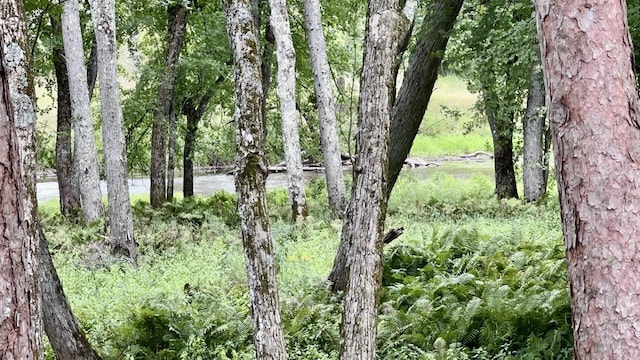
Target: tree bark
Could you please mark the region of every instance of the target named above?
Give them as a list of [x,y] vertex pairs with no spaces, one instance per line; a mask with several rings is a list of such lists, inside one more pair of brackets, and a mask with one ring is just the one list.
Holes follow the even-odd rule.
[[304,0],[304,15],[309,49],[313,71],[320,126],[320,132],[328,194],[329,207],[335,216],[342,218],[346,208],[346,194],[340,149],[338,138],[337,123],[335,108],[335,102],[331,84],[329,63],[327,57],[327,50],[322,26],[320,0]]
[[174,95],[175,81],[179,56],[183,45],[188,13],[188,9],[180,3],[176,3],[167,7],[168,17],[167,47],[163,74],[158,92],[157,102],[152,129],[152,140],[150,174],[151,185],[150,190],[150,202],[153,207],[160,207],[166,200],[166,138],[167,127],[171,114],[171,105]]
[[[70,93],[69,92],[69,81],[62,43],[55,42],[52,51],[52,60],[55,71],[57,86],[57,120],[56,143],[56,171],[59,193],[59,199],[61,214],[71,222],[78,223],[80,220],[82,208],[80,198],[80,193],[76,175],[73,164],[73,155],[71,141],[71,121],[72,117]],[[62,30],[60,22],[52,15],[50,19],[52,30],[55,36],[62,39]]]
[[626,7],[624,1],[604,1],[593,3],[573,0],[560,2],[541,0],[536,2],[538,29],[540,37],[548,107],[553,140],[562,222],[570,284],[575,359],[640,359],[640,343],[635,329],[640,321],[640,302],[637,295],[640,291],[640,254],[637,250],[640,231],[638,180],[640,176],[640,111],[636,80],[633,70],[633,51],[627,23]]
[[513,133],[515,125],[513,118],[513,114],[507,115],[498,115],[494,105],[498,102],[492,98],[492,94],[484,93],[485,98],[484,103],[486,115],[491,129],[494,151],[495,194],[499,199],[518,198],[513,156]]
[[209,90],[201,97],[197,105],[194,103],[194,99],[187,99],[183,102],[182,111],[187,119],[186,133],[183,154],[183,197],[190,197],[194,195],[193,190],[193,156],[198,125],[213,95],[213,91]]
[[354,166],[354,188],[349,206],[349,215],[343,228],[352,228],[342,234],[350,235],[350,239],[341,239],[350,243],[347,261],[348,281],[343,306],[342,337],[339,356],[340,360],[364,359],[375,360],[376,340],[377,308],[381,283],[383,235],[387,204],[388,150],[391,113],[395,95],[395,85],[398,56],[409,31],[411,22],[398,10],[398,0],[370,0],[369,4],[365,37],[365,46],[361,85],[358,133],[356,139],[356,160]]
[[435,0],[429,5],[422,24],[415,47],[409,58],[409,65],[404,74],[403,81],[393,108],[391,130],[391,138],[390,142],[388,194],[390,195],[418,131],[426,110],[438,75],[438,71],[452,30],[464,0]]
[[538,200],[546,193],[547,157],[545,150],[545,125],[546,113],[544,110],[545,103],[544,86],[544,82],[541,70],[538,67],[539,61],[533,67],[531,71],[531,83],[527,100],[527,108],[525,117],[523,120],[524,143],[523,148],[523,171],[524,197],[527,202],[533,202]]
[[177,114],[174,108],[175,106],[175,100],[172,100],[172,108],[170,112],[169,126],[168,133],[167,160],[167,188],[166,192],[167,196],[167,201],[169,202],[173,201],[174,193],[175,164],[175,151],[177,118]]
[[295,102],[296,81],[295,66],[295,51],[292,40],[286,2],[285,0],[269,0],[271,11],[270,22],[276,44],[276,55],[278,64],[277,79],[277,85],[282,124],[284,153],[287,171],[288,189],[291,208],[291,218],[294,222],[308,215],[305,192],[298,126],[299,116]]
[[258,31],[253,20],[252,11],[249,0],[222,0],[227,18],[227,30],[233,51],[235,74],[235,112],[237,151],[235,181],[240,217],[252,313],[254,344],[257,359],[265,360],[276,359],[286,360],[285,345],[281,322],[279,300],[272,242],[266,199],[265,182],[268,172],[265,160],[265,141],[262,85]]
[[22,184],[21,158],[19,154],[17,137],[15,129],[17,122],[26,120],[14,117],[15,97],[11,99],[9,82],[16,79],[11,79],[13,70],[8,67],[16,64],[11,61],[17,59],[20,64],[27,55],[22,50],[13,31],[11,22],[17,20],[18,26],[25,26],[21,17],[16,18],[13,9],[22,8],[22,4],[15,1],[0,4],[0,22],[2,32],[0,38],[0,172],[1,190],[0,203],[0,281],[2,285],[0,296],[3,312],[3,319],[0,323],[0,359],[41,359],[43,355],[40,320],[39,293],[36,276],[37,272],[37,263],[27,219],[32,215],[25,207],[24,191]]
[[127,167],[126,146],[124,138],[124,122],[120,100],[116,57],[117,49],[115,19],[115,0],[91,0],[91,11],[97,45],[97,53],[102,123],[102,134],[104,146],[105,169],[108,195],[109,217],[109,238],[112,254],[124,257],[135,263],[136,256],[136,245],[134,235],[133,224],[127,175]]
[[85,223],[91,223],[101,217],[103,213],[102,195],[99,183],[99,172],[96,148],[90,109],[87,79],[87,72],[85,68],[77,0],[65,1],[62,16],[62,28],[66,62],[69,79],[69,89],[71,100],[72,116],[75,136],[74,165],[80,190],[84,219]]

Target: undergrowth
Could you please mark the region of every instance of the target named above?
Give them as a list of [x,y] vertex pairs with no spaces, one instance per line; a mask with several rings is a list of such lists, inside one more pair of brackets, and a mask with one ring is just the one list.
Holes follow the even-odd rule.
[[[378,359],[571,359],[570,309],[557,203],[551,197],[530,205],[517,200],[499,201],[492,196],[492,180],[480,175],[463,181],[441,173],[425,179],[403,176],[397,184],[389,205],[388,227],[404,226],[405,233],[385,248],[383,282],[379,312],[378,339]],[[85,228],[70,224],[48,211],[42,217],[54,259],[71,305],[93,345],[105,359],[253,359],[252,328],[235,195],[220,192],[214,196],[180,200],[153,210],[146,201],[134,204],[135,230],[140,253],[137,268],[110,259],[106,250],[105,225],[102,221]],[[330,293],[324,281],[331,267],[340,236],[341,222],[333,219],[327,209],[324,182],[315,178],[307,188],[311,216],[301,224],[289,224],[287,191],[281,189],[269,191],[268,199],[279,280],[283,324],[290,359],[336,359],[340,345],[341,295]],[[46,358],[54,359],[49,349]]]

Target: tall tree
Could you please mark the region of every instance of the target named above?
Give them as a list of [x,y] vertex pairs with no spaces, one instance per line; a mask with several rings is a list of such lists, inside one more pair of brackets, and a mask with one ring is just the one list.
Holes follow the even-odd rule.
[[640,202],[637,181],[640,177],[640,111],[636,80],[633,70],[633,51],[627,23],[625,2],[608,0],[593,3],[581,0],[561,1],[540,0],[535,2],[547,96],[548,111],[552,132],[562,223],[570,284],[575,359],[640,359],[640,346],[635,328],[640,318],[640,307],[637,295],[640,291],[640,253],[636,251],[640,226],[637,207]]
[[207,90],[204,95],[201,96],[196,104],[194,103],[196,100],[190,97],[185,100],[182,105],[182,112],[186,117],[187,122],[186,127],[186,132],[184,141],[183,158],[183,197],[190,197],[194,195],[193,190],[193,157],[194,155],[196,135],[199,123],[213,95],[212,90]]
[[80,189],[84,221],[90,223],[102,216],[103,212],[102,194],[99,183],[99,173],[97,155],[90,108],[87,78],[87,73],[84,62],[84,55],[77,0],[67,0],[64,5],[61,23],[66,62],[69,79],[69,91],[71,99],[72,116],[74,127],[74,165]]
[[326,44],[322,24],[320,0],[303,0],[304,9],[305,25],[313,71],[320,125],[321,139],[329,202],[329,206],[332,212],[339,217],[342,217],[346,207],[346,194],[338,135],[334,96],[330,80],[330,70],[328,61]]
[[117,51],[115,13],[115,0],[90,0],[91,6],[92,19],[97,47],[97,56],[100,94],[102,133],[104,148],[105,167],[108,195],[109,219],[109,238],[112,254],[122,256],[134,261],[136,257],[136,245],[135,241],[127,175],[127,163],[122,110],[120,100],[117,70]]
[[548,175],[548,152],[549,146],[546,125],[546,114],[544,88],[544,82],[539,62],[536,62],[531,70],[531,81],[527,98],[527,108],[526,113],[523,119],[523,172],[524,196],[525,200],[530,202],[539,200],[546,192]]
[[20,59],[24,55],[16,43],[4,42],[12,37],[7,32],[7,27],[12,19],[7,18],[7,5],[17,5],[15,1],[0,4],[0,21],[2,28],[0,39],[0,174],[2,194],[0,198],[0,234],[2,234],[0,244],[0,279],[3,285],[0,294],[3,309],[4,319],[0,324],[0,357],[4,359],[41,359],[43,353],[40,330],[40,325],[38,321],[39,308],[33,308],[32,300],[39,298],[36,276],[37,272],[35,257],[30,242],[25,215],[21,168],[12,102],[8,83],[9,73],[5,66],[9,59]]
[[339,358],[343,360],[352,359],[375,359],[378,297],[381,284],[383,235],[387,204],[388,145],[391,116],[396,90],[395,85],[398,61],[408,38],[411,22],[399,9],[397,0],[369,0],[365,39],[365,44],[358,118],[358,133],[356,139],[356,160],[354,166],[354,186],[342,234],[350,237],[347,265],[349,275],[343,306],[342,338]]
[[54,66],[57,86],[57,94],[56,98],[57,104],[56,157],[56,171],[59,193],[60,210],[64,217],[73,222],[78,222],[82,209],[80,198],[79,185],[77,179],[77,175],[74,170],[71,133],[72,129],[72,117],[71,102],[69,90],[69,81],[63,47],[61,42],[62,36],[62,30],[59,18],[52,14],[50,14],[50,21],[54,37],[61,41],[55,41],[52,50],[52,61]]
[[268,172],[265,160],[265,140],[261,64],[258,31],[253,18],[250,0],[223,0],[223,6],[227,15],[227,30],[233,52],[235,75],[235,114],[237,151],[235,181],[241,225],[253,322],[254,342],[257,359],[265,360],[274,359],[286,359],[285,345],[281,322],[279,300],[272,242],[266,199],[265,183]]
[[[434,0],[425,14],[416,44],[410,56],[409,65],[404,74],[403,82],[393,106],[390,132],[388,189],[387,196],[389,196],[402,168],[404,161],[408,155],[425,113],[438,74],[438,70],[452,29],[464,0]],[[345,267],[348,255],[348,236],[343,235],[329,278],[333,291],[341,291],[345,289],[348,275]]]
[[501,97],[492,89],[487,87],[483,92],[481,96],[481,102],[491,130],[494,152],[494,166],[495,194],[500,199],[513,198],[517,198],[518,196],[514,162],[514,154],[513,139],[515,128],[515,111],[501,107]]
[[269,0],[271,12],[270,17],[270,22],[276,45],[276,56],[278,65],[277,78],[278,95],[280,103],[285,161],[287,169],[288,188],[291,207],[291,217],[293,221],[306,216],[308,211],[306,202],[298,126],[299,114],[296,108],[296,98],[295,93],[296,85],[295,54],[286,4],[286,0]]
[[151,163],[150,168],[151,172],[150,177],[151,184],[150,195],[151,206],[160,207],[166,200],[166,153],[167,149],[165,141],[168,123],[171,117],[172,105],[174,98],[174,91],[178,60],[182,49],[187,21],[188,10],[181,1],[169,5],[167,9],[168,14],[167,45],[162,79],[158,91],[157,103],[154,115],[152,134]]

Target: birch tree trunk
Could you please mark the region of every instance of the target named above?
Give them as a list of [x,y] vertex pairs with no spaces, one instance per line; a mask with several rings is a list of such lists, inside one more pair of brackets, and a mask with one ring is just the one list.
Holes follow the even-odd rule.
[[30,215],[24,205],[24,190],[22,186],[22,178],[17,136],[15,130],[17,120],[14,116],[8,81],[10,74],[5,65],[10,59],[19,60],[27,56],[16,43],[8,42],[12,37],[7,28],[15,18],[8,18],[7,7],[11,5],[17,5],[15,1],[0,4],[0,20],[2,27],[0,42],[0,179],[1,183],[0,210],[0,280],[2,284],[0,291],[0,301],[3,311],[3,319],[0,323],[0,359],[42,359],[43,353],[41,338],[40,310],[38,305],[39,295],[36,276],[37,266],[29,232],[27,219]]
[[388,155],[389,134],[392,106],[394,102],[398,55],[409,31],[411,23],[399,9],[397,0],[370,0],[368,6],[363,67],[361,78],[358,133],[356,137],[356,160],[354,166],[354,188],[349,206],[349,215],[343,228],[349,228],[351,237],[347,261],[348,283],[343,304],[342,338],[339,359],[344,360],[364,359],[375,360],[376,341],[377,311],[381,281],[383,235],[387,205]]
[[0,235],[0,299],[3,315],[0,325],[0,359],[39,359],[43,356],[40,288],[38,282],[38,240],[36,236],[39,223],[36,204],[35,171],[35,129],[36,121],[35,104],[33,100],[34,88],[29,55],[23,3],[19,0],[10,0],[0,3],[0,175],[1,186]]
[[157,102],[152,129],[152,140],[150,173],[150,202],[153,207],[159,207],[167,200],[166,193],[166,134],[171,112],[171,105],[174,95],[175,80],[179,56],[182,49],[187,20],[188,10],[180,2],[167,7],[168,17],[167,47],[163,74],[158,92]]
[[553,138],[557,180],[570,286],[574,340],[574,358],[583,360],[596,359],[640,359],[640,345],[637,328],[640,321],[640,253],[638,249],[640,228],[638,180],[640,176],[640,111],[636,80],[633,70],[633,50],[628,28],[625,2],[608,0],[597,2],[578,0],[559,1],[541,0],[535,2],[550,121]]
[[84,219],[85,223],[91,223],[101,217],[103,213],[102,195],[99,183],[99,172],[96,148],[90,109],[87,79],[87,73],[84,63],[84,55],[77,0],[69,0],[64,3],[62,18],[62,31],[66,62],[69,79],[69,90],[71,99],[72,117],[75,136],[74,165],[80,190]]
[[540,69],[537,62],[531,71],[531,83],[527,100],[527,109],[523,125],[524,140],[523,141],[523,172],[524,194],[525,200],[529,202],[537,201],[546,193],[547,181],[547,157],[545,143],[545,128],[546,112],[544,108],[545,104],[544,86],[544,82],[541,69]]
[[[69,80],[62,43],[55,42],[52,51],[52,60],[55,71],[57,87],[57,119],[56,142],[56,171],[59,193],[59,199],[61,214],[70,221],[76,223],[80,220],[82,208],[80,198],[79,185],[77,179],[77,175],[74,170],[72,145],[71,126],[72,115],[71,106],[71,101],[69,91]],[[50,21],[54,36],[62,38],[62,30],[60,21],[52,15]]]
[[331,211],[337,216],[341,218],[344,214],[346,206],[346,194],[337,127],[337,122],[335,110],[335,101],[330,79],[330,71],[325,40],[322,27],[320,0],[304,0],[304,16],[309,49],[313,71],[319,118],[321,142],[323,154],[329,204]]
[[105,167],[108,195],[109,217],[109,238],[112,254],[125,257],[132,261],[136,259],[136,245],[134,237],[133,223],[127,175],[127,167],[126,146],[124,138],[124,124],[119,92],[116,56],[117,52],[115,14],[115,0],[90,0],[93,26],[96,38],[102,125],[102,134],[104,147]]
[[294,222],[300,218],[305,218],[308,214],[305,192],[298,127],[299,117],[295,103],[296,78],[295,69],[295,51],[293,45],[287,9],[286,0],[269,0],[271,11],[270,22],[276,44],[276,56],[278,65],[277,78],[277,85],[282,123],[284,153],[287,170],[288,188],[291,207],[291,217]]
[[279,300],[272,242],[266,199],[265,182],[268,172],[265,160],[265,141],[262,86],[259,39],[249,0],[223,0],[227,21],[227,30],[233,51],[235,75],[235,112],[237,151],[235,181],[241,225],[253,322],[254,342],[257,359],[265,360],[276,359],[281,360],[286,359],[285,345],[281,322]]

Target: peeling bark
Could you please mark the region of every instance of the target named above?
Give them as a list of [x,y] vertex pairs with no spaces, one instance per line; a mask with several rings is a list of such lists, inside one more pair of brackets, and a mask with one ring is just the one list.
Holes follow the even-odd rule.
[[570,285],[574,339],[574,359],[640,359],[640,343],[638,339],[640,279],[640,253],[637,249],[640,230],[640,192],[637,187],[640,176],[640,142],[638,94],[633,68],[633,52],[628,27],[625,3],[621,1],[586,2],[581,0],[554,1],[542,0],[535,2],[550,121],[554,144],[556,171]]
[[331,84],[329,63],[327,57],[327,50],[322,26],[320,0],[304,0],[304,14],[309,50],[312,64],[320,125],[320,132],[328,194],[329,207],[335,216],[342,217],[346,208],[346,194],[339,143],[338,139],[337,120],[335,112],[335,102]]
[[233,52],[235,75],[235,113],[237,150],[235,180],[245,257],[253,324],[254,345],[257,360],[286,359],[285,345],[281,322],[279,300],[272,242],[266,199],[265,183],[268,172],[265,159],[265,143],[262,78],[258,32],[253,17],[249,0],[222,0],[227,18],[227,30]]

